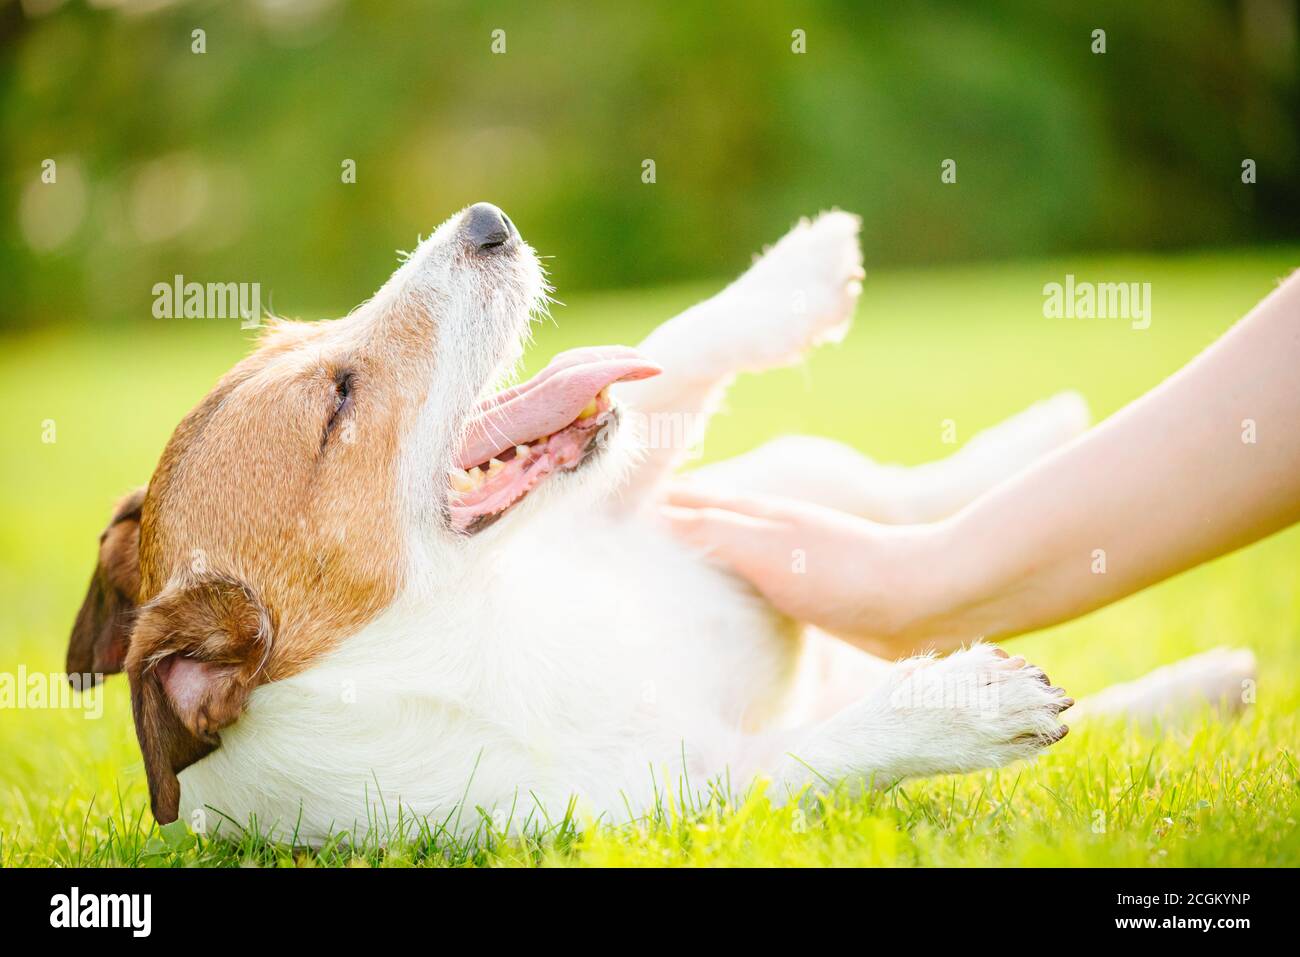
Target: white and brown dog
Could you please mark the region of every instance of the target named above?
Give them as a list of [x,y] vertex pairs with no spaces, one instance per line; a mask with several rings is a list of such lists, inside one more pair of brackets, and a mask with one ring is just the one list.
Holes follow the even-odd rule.
[[[637,350],[615,346],[565,352],[531,381],[491,394],[512,367],[547,287],[535,255],[500,209],[480,203],[450,218],[413,253],[371,300],[337,322],[277,322],[177,427],[148,486],[122,501],[101,539],[98,568],[71,637],[69,673],[126,671],[155,817],[165,823],[200,809],[309,842],[403,813],[445,820],[455,807],[563,812],[571,796],[612,818],[652,806],[666,773],[695,781],[773,779],[778,797],[814,782],[874,782],[998,766],[1036,753],[1065,734],[1057,715],[1072,702],[1037,669],[989,646],[890,667],[778,616],[745,586],[665,534],[652,506],[660,482],[673,471],[732,375],[786,363],[850,322],[862,279],[856,217],[837,211],[796,227],[727,290],[658,328]],[[826,440],[790,439],[700,473],[707,480],[801,496],[889,519],[925,520],[953,508],[1085,427],[1086,409],[1069,395],[1035,407],[923,473],[889,472]],[[836,460],[833,484],[809,485],[809,451]],[[647,441],[646,422],[667,415],[673,441]]]

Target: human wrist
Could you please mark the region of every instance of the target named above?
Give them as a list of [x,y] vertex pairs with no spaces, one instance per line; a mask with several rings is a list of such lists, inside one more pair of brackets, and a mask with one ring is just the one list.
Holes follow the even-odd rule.
[[974,545],[958,515],[938,522],[908,527],[911,542],[903,575],[912,582],[899,619],[891,637],[894,643],[913,652],[926,649],[951,650],[984,636],[979,610],[992,585],[989,579],[989,564]]

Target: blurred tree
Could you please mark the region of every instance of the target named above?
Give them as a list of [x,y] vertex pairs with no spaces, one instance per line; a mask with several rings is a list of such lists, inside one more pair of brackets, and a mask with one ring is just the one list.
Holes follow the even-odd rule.
[[[373,291],[395,264],[394,248],[409,248],[450,212],[483,198],[503,206],[547,260],[560,291],[732,274],[800,215],[836,205],[862,213],[868,265],[1045,254],[1076,250],[1265,242],[1300,236],[1296,0],[1168,0],[1045,5],[1031,0],[873,5],[845,2],[743,3],[344,3],[339,0],[258,0],[242,3],[0,1],[0,137],[4,145],[0,326],[148,317],[152,285],[178,274],[200,281],[259,281],[272,308],[290,314],[337,314]],[[1240,182],[1245,159],[1256,161],[1257,183]],[[955,160],[956,182],[941,183],[941,162]],[[1093,53],[1095,29],[1105,29],[1105,53]],[[646,159],[654,160],[654,183],[642,182]]]

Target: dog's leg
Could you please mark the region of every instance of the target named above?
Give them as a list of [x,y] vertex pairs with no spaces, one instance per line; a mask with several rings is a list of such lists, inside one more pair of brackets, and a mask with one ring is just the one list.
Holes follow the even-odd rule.
[[1073,703],[1061,689],[1052,687],[1042,671],[992,645],[980,645],[941,659],[913,658],[895,665],[884,679],[853,704],[823,722],[792,731],[767,733],[751,740],[749,767],[774,779],[774,797],[782,798],[809,785],[830,787],[842,782],[886,788],[902,778],[948,773],[961,773],[1000,766],[1035,755],[1063,737],[1068,729],[1059,723],[1058,715]]
[[645,453],[621,499],[626,503],[638,502],[700,442],[709,415],[715,410],[726,387],[738,372],[759,371],[794,362],[814,344],[843,337],[852,318],[862,281],[857,216],[833,211],[797,225],[726,290],[658,327],[638,348],[665,371],[655,378],[615,386],[616,397],[623,403]]
[[1141,723],[1174,717],[1181,712],[1194,711],[1208,704],[1230,712],[1238,711],[1253,699],[1256,665],[1255,655],[1247,649],[1230,649],[1221,647],[1164,666],[1134,680],[1111,686],[1080,701],[1076,718],[1119,717]]
[[912,467],[877,463],[848,446],[824,437],[792,436],[776,439],[748,453],[689,472],[689,479],[712,491],[773,494],[815,503],[877,521],[896,524],[937,520],[955,511],[984,492],[1075,437],[1087,427],[1090,416],[1084,399],[1069,391],[1045,400],[974,436],[965,446],[947,459]]

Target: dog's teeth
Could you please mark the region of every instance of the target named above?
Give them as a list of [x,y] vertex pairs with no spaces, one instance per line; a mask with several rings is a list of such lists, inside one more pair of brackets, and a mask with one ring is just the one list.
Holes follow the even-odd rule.
[[449,470],[449,480],[451,485],[455,491],[464,493],[470,491],[475,487],[468,473],[461,469],[457,469]]
[[476,488],[480,486],[484,483],[485,479],[484,475],[480,467],[476,466],[468,470],[468,476],[472,484],[472,488]]
[[597,400],[593,398],[590,403],[586,406],[578,416],[578,420],[585,420],[597,414],[598,406]]
[[518,445],[515,447],[516,457],[522,461],[527,459],[532,451],[528,445]]
[[493,478],[505,467],[505,463],[494,457],[489,460],[489,466],[487,472],[487,477],[489,480]]

